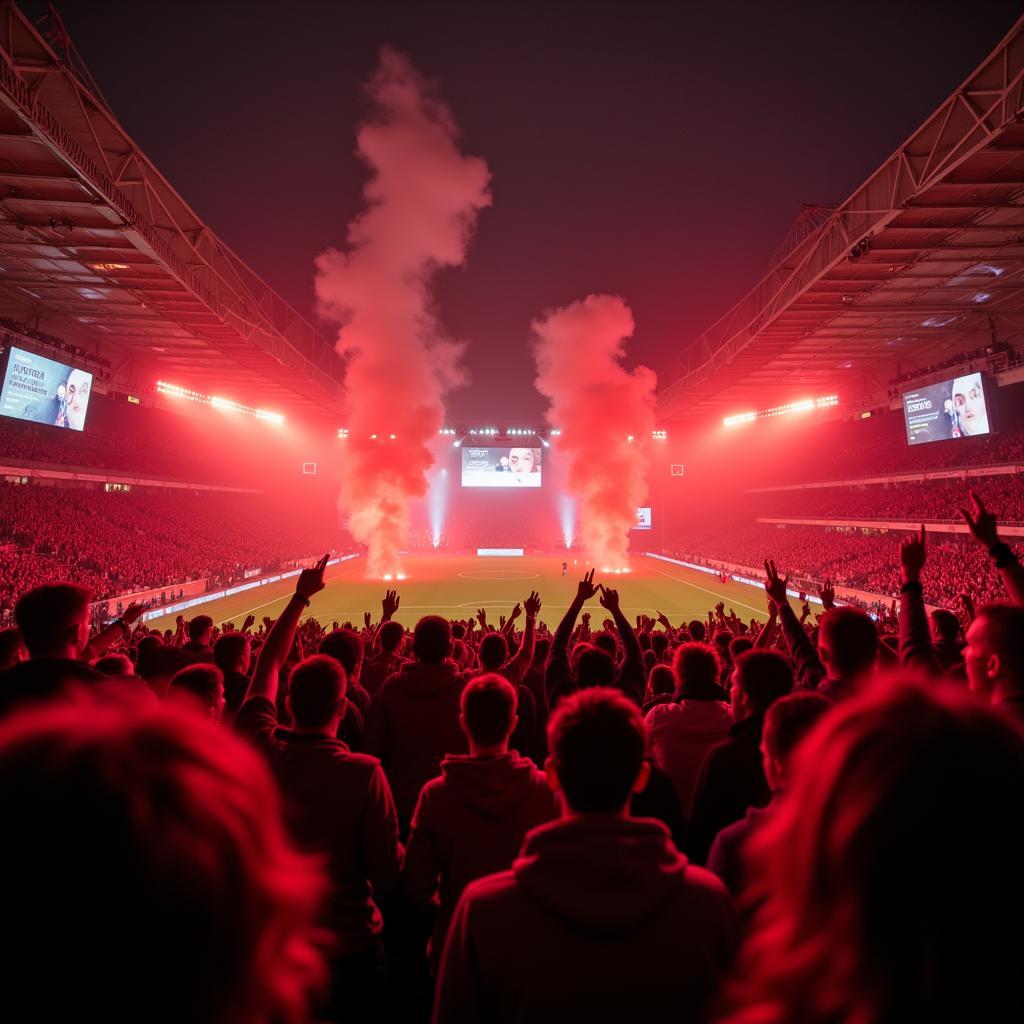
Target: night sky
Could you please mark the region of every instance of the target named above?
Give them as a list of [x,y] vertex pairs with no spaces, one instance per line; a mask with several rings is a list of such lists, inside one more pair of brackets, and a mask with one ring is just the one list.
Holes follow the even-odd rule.
[[452,333],[471,342],[467,360],[474,383],[447,401],[452,415],[510,425],[512,418],[539,417],[546,403],[531,385],[535,370],[527,342],[530,321],[547,309],[601,290],[623,295],[638,320],[629,360],[648,362],[655,370],[756,283],[803,202],[840,202],[876,168],[994,48],[1022,11],[1019,3],[686,4],[682,3],[357,3],[261,3],[65,0],[57,5],[73,40],[124,127],[201,217],[299,311],[313,319],[313,258],[322,248],[343,243],[346,223],[359,208],[365,170],[353,155],[355,123],[364,108],[360,90],[385,42],[407,52],[423,74],[438,81],[463,133],[463,151],[486,158],[493,175],[494,206],[482,213],[467,268],[444,274],[438,291],[442,320]]

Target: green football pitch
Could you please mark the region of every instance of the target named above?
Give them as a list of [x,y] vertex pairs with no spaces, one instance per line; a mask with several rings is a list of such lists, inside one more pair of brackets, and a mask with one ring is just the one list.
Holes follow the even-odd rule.
[[[307,614],[328,627],[332,621],[361,623],[364,611],[370,611],[375,622],[379,619],[381,600],[387,587],[397,588],[402,602],[396,618],[409,627],[426,614],[438,614],[453,620],[474,617],[478,608],[485,608],[493,623],[535,589],[544,601],[540,617],[553,631],[575,593],[578,580],[590,567],[581,560],[569,560],[569,575],[563,579],[558,556],[521,558],[425,555],[404,558],[404,580],[387,583],[367,578],[365,559],[357,558],[327,568],[325,590],[314,597]],[[638,615],[664,613],[674,625],[705,615],[719,600],[743,619],[766,617],[763,593],[757,588],[736,582],[721,584],[716,576],[641,555],[634,555],[629,574],[595,574],[595,581],[619,590],[621,606],[631,622]],[[232,620],[239,628],[246,615],[277,617],[295,588],[293,578],[195,606],[186,612],[186,617],[209,613],[218,624]],[[596,596],[586,606],[597,623],[605,617]],[[173,627],[175,614],[150,620],[147,624],[159,628]]]

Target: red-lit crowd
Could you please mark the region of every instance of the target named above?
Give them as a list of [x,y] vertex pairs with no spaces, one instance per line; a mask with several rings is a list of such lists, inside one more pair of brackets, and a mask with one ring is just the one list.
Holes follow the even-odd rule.
[[923,530],[889,551],[900,578],[898,612],[878,622],[821,587],[822,613],[792,602],[777,562],[764,562],[767,622],[743,621],[719,604],[702,620],[674,623],[655,609],[628,620],[617,591],[588,573],[552,633],[535,592],[504,614],[481,608],[473,619],[420,618],[411,631],[398,622],[400,595],[386,592],[380,614],[328,627],[316,619],[317,594],[331,581],[326,557],[299,575],[294,594],[277,619],[220,624],[202,614],[162,634],[142,626],[138,607],[91,635],[87,589],[72,583],[32,588],[17,601],[14,627],[0,632],[0,862],[4,888],[5,999],[32,1019],[258,1022],[428,1020],[447,1022],[591,1021],[862,1022],[1021,1020],[1024,1013],[1024,799],[1024,570],[978,497],[965,515],[975,545],[1002,581],[999,603],[967,602],[964,622],[949,612],[929,612],[933,551]]
[[306,506],[302,517],[282,517],[280,504],[252,494],[137,491],[127,493],[73,488],[0,484],[0,624],[9,620],[17,596],[44,582],[72,578],[90,589],[95,600],[206,578],[212,584],[234,581],[253,568],[272,570],[283,562],[330,546],[338,531],[327,509]]

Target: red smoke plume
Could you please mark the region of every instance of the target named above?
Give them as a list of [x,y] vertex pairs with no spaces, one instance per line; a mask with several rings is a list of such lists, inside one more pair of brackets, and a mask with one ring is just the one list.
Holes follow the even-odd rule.
[[557,442],[560,459],[568,465],[568,491],[578,502],[582,544],[595,565],[607,569],[626,569],[630,530],[636,520],[636,510],[646,499],[650,441],[654,422],[656,376],[644,365],[628,373],[621,364],[627,338],[633,334],[634,323],[630,308],[620,297],[593,295],[550,313],[533,324],[538,389],[552,401],[547,420],[562,433]]
[[366,87],[372,109],[357,133],[357,152],[372,171],[364,190],[365,209],[347,227],[347,252],[331,248],[317,257],[316,293],[321,314],[342,324],[336,346],[348,359],[344,390],[349,439],[343,441],[340,507],[349,514],[349,530],[358,541],[367,544],[370,575],[398,574],[398,554],[409,532],[408,502],[426,494],[426,472],[435,460],[429,448],[443,422],[443,393],[466,382],[460,362],[463,345],[445,337],[436,316],[429,286],[439,268],[462,265],[478,212],[490,204],[489,172],[483,159],[464,156],[457,147],[458,133],[450,110],[404,55],[384,47],[376,73]]

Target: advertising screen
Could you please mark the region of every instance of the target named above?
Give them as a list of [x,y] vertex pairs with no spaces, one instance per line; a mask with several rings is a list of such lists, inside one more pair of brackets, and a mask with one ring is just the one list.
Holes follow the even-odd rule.
[[984,379],[981,373],[973,373],[904,393],[902,397],[908,444],[912,445],[989,434],[991,429]]
[[0,390],[0,415],[79,431],[84,430],[92,384],[93,374],[12,346]]
[[650,530],[652,525],[652,511],[651,507],[640,507],[636,509],[636,522],[633,528],[635,530]]
[[539,488],[541,484],[541,449],[525,447],[462,447],[462,487]]

